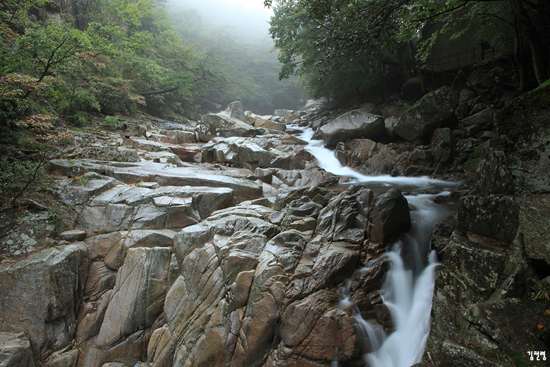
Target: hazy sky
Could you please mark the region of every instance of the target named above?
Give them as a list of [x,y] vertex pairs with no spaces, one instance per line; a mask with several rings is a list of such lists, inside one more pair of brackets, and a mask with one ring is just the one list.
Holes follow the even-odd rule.
[[224,2],[229,4],[238,6],[244,8],[250,9],[251,11],[255,11],[259,14],[263,13],[264,14],[268,17],[272,14],[272,10],[264,7],[263,2],[262,0],[225,0]]
[[268,32],[269,26],[268,21],[273,14],[272,9],[265,8],[263,4],[263,0],[169,0],[170,5],[177,6],[182,6],[186,8],[195,8],[201,13],[202,17],[205,22],[214,26],[227,26],[234,30],[235,34],[256,40],[260,40],[269,37]]

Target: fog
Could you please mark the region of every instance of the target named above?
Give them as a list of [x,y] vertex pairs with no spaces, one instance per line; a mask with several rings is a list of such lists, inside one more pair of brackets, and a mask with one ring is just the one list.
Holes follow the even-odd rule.
[[213,101],[222,106],[239,99],[246,108],[263,115],[270,114],[277,108],[298,109],[303,106],[304,94],[293,80],[278,81],[278,76],[281,66],[277,58],[278,53],[273,51],[273,42],[269,34],[269,21],[273,13],[272,9],[266,9],[263,4],[264,0],[168,0],[166,8],[177,32],[186,44],[191,44],[205,56],[205,61],[225,82],[223,88],[211,89],[208,102],[203,103],[204,106],[211,105]]
[[265,42],[270,40],[268,23],[272,14],[272,9],[265,8],[263,4],[263,0],[169,0],[167,7],[173,9],[184,8],[191,9],[196,9],[201,16],[203,25],[207,28],[218,28],[223,27],[242,40],[251,43]]

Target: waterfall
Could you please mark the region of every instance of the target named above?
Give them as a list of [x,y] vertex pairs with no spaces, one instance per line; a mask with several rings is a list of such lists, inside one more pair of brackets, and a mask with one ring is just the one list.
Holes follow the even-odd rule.
[[[413,221],[411,230],[401,238],[385,256],[390,260],[390,267],[380,293],[385,304],[390,311],[394,325],[395,331],[388,336],[383,333],[376,336],[383,339],[380,348],[372,348],[373,352],[364,355],[364,359],[372,367],[408,367],[420,361],[424,351],[430,328],[430,316],[435,277],[435,270],[438,264],[435,251],[430,251],[429,247],[430,235],[436,223],[447,216],[452,212],[448,207],[436,204],[432,201],[435,195],[419,195],[406,197],[412,210]],[[403,257],[402,252],[407,249],[409,256]],[[427,256],[427,265],[424,263]]]
[[[373,352],[364,354],[363,359],[372,367],[408,367],[421,361],[429,332],[431,308],[437,263],[435,251],[430,251],[430,236],[437,222],[451,214],[452,210],[447,206],[434,203],[434,197],[448,194],[445,188],[455,187],[457,183],[421,177],[366,176],[340,164],[332,152],[322,146],[322,141],[312,141],[313,130],[307,129],[299,138],[308,142],[307,150],[315,156],[320,167],[336,175],[350,177],[358,183],[376,183],[388,186],[413,188],[417,190],[438,189],[442,192],[436,195],[420,194],[406,196],[411,212],[411,229],[394,244],[392,250],[382,256],[390,261],[390,267],[380,293],[383,301],[390,311],[395,330],[388,336],[383,327],[377,324],[372,324],[363,319],[357,307],[352,311],[362,349]],[[344,283],[338,291],[341,299],[340,307],[348,308],[352,305],[349,299],[351,284],[355,278],[369,270],[369,266],[356,271],[354,275]]]

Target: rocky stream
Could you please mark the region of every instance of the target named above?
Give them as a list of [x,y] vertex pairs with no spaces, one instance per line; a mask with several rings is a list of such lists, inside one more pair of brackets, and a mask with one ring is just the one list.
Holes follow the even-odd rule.
[[[57,233],[54,214],[36,197],[26,197],[0,241],[0,366],[100,367],[149,366],[161,367],[390,366],[484,366],[547,365],[550,321],[544,304],[530,296],[532,287],[550,287],[550,179],[549,86],[512,100],[492,84],[490,78],[478,76],[470,81],[476,88],[457,91],[445,87],[429,94],[412,107],[399,102],[383,108],[368,104],[351,111],[332,111],[325,102],[314,101],[298,112],[278,110],[271,116],[256,116],[235,102],[222,112],[203,115],[200,122],[176,123],[155,118],[127,119],[123,130],[112,132],[74,131],[74,147],[65,157],[47,163],[50,180],[44,189],[72,214],[70,230]],[[538,360],[530,360],[529,351],[537,351]]]

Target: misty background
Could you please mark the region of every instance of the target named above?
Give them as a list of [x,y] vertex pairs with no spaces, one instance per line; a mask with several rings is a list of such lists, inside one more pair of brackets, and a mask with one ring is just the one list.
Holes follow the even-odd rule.
[[273,11],[264,7],[262,0],[170,0],[164,5],[178,33],[186,44],[194,44],[198,51],[205,54],[206,60],[227,79],[227,87],[222,90],[210,90],[212,100],[220,102],[210,109],[223,108],[227,104],[239,99],[246,108],[258,114],[271,114],[277,108],[298,109],[304,105],[307,95],[298,87],[296,79],[278,81],[278,75],[282,65],[277,59],[277,51],[273,49],[273,42],[269,33],[269,21]]

